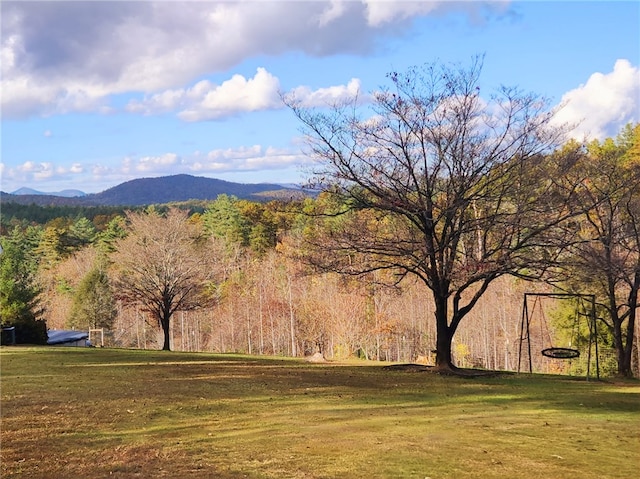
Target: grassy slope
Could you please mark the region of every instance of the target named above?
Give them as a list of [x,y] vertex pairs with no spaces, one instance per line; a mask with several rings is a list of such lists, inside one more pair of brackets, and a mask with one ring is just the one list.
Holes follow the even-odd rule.
[[638,474],[640,443],[640,383],[605,383],[527,375],[468,379],[442,377],[428,373],[384,370],[378,365],[309,364],[298,361],[215,355],[119,350],[32,348],[1,348],[0,353],[2,409],[1,477],[43,478],[72,477],[267,478],[581,478],[630,478]]

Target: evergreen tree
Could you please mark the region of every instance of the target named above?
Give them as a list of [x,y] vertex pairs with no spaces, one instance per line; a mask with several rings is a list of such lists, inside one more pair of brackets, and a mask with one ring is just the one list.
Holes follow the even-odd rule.
[[222,194],[212,203],[209,206],[202,216],[203,224],[206,232],[211,235],[217,238],[223,239],[230,244],[237,244],[246,247],[249,243],[250,226],[241,211],[238,204],[239,200],[235,197]]
[[[47,340],[46,322],[41,318],[43,312],[40,303],[40,290],[36,282],[34,257],[31,250],[32,240],[21,231],[15,228],[10,237],[2,238],[2,252],[0,256],[0,321],[2,327],[15,327],[16,343],[45,344]],[[33,229],[28,233],[34,233]]]
[[96,236],[96,230],[92,222],[85,217],[79,217],[71,226],[69,229],[69,247],[75,250],[79,249],[92,243]]
[[43,264],[47,265],[51,265],[61,260],[64,256],[66,251],[65,242],[65,231],[59,227],[53,226],[47,226],[43,231],[37,250],[37,254],[41,256]]
[[108,277],[105,271],[98,267],[91,270],[81,281],[75,293],[72,307],[68,323],[70,327],[82,329],[99,328],[110,328],[117,314]]
[[126,237],[126,223],[125,218],[121,216],[117,216],[108,223],[104,231],[103,231],[97,235],[97,247],[100,252],[104,254],[108,254],[115,251],[115,243],[120,239]]

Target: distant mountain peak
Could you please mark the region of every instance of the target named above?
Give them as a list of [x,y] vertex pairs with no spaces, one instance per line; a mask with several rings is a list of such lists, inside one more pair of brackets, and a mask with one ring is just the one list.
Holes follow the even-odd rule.
[[17,195],[28,195],[51,196],[55,196],[71,198],[76,197],[82,197],[87,194],[79,190],[72,189],[68,189],[58,192],[51,192],[51,193],[39,191],[31,188],[23,187],[10,194]]
[[17,195],[42,195],[46,193],[44,193],[30,188],[24,187],[22,187],[15,191],[10,194]]
[[258,184],[250,184],[236,183],[218,179],[181,174],[150,178],[142,178],[131,180],[91,196],[98,204],[137,206],[194,200],[215,200],[221,193],[246,199],[260,199],[260,195],[270,192],[290,190],[279,185],[266,183]]

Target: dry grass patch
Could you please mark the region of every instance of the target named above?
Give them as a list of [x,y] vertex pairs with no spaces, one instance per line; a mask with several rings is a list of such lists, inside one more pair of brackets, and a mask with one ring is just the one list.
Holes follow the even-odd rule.
[[588,382],[556,377],[516,376],[469,378],[442,377],[422,371],[387,371],[379,365],[310,364],[303,361],[223,355],[88,349],[2,348],[0,354],[2,373],[2,477],[54,478],[58,477],[287,478],[526,478],[533,477],[628,478],[637,473],[640,438],[640,383],[633,381],[618,383]]

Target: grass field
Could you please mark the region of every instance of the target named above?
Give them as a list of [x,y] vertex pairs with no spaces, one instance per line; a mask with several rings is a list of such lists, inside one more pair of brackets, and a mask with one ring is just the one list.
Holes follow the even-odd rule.
[[311,364],[296,360],[208,354],[75,348],[10,348],[0,348],[2,429],[1,442],[2,478],[281,478],[537,478],[636,478],[640,472],[640,382],[599,382],[559,377],[516,375],[470,378],[444,377],[426,372],[387,370],[375,363]]

